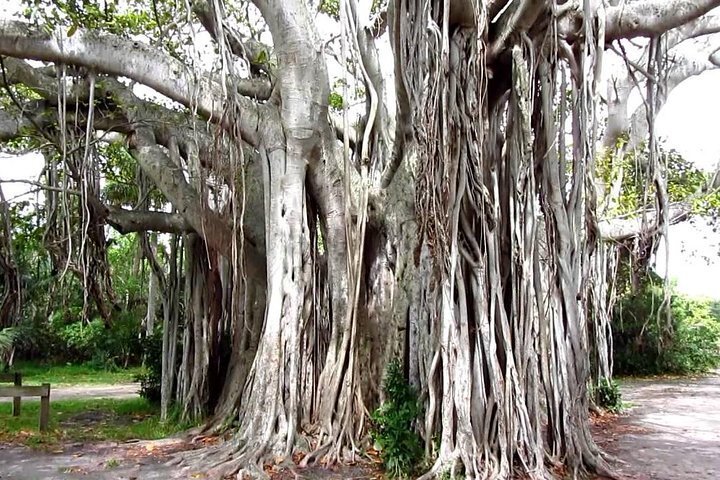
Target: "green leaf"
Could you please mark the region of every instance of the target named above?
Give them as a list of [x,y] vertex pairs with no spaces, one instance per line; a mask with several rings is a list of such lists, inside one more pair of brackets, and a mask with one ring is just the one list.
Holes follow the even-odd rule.
[[267,62],[268,58],[267,52],[263,49],[258,54],[255,60],[255,63],[260,64],[264,64]]

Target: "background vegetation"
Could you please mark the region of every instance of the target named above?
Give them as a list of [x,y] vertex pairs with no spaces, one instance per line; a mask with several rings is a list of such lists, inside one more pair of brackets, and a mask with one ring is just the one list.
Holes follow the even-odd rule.
[[692,299],[673,291],[671,286],[665,287],[663,280],[656,275],[648,274],[637,288],[624,294],[616,306],[613,322],[614,362],[614,373],[620,375],[692,374],[706,372],[720,365],[720,302]]

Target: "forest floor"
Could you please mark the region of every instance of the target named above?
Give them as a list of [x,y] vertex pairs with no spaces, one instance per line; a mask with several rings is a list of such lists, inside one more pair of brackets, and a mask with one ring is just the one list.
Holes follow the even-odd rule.
[[[677,379],[633,379],[622,382],[623,400],[629,405],[621,415],[607,415],[595,418],[593,430],[598,442],[612,457],[611,462],[622,480],[648,480],[711,479],[720,478],[720,402],[720,372],[708,376]],[[0,480],[67,479],[127,480],[140,478],[144,480],[180,478],[205,478],[203,472],[188,472],[167,464],[177,453],[198,447],[180,437],[151,441],[71,443],[58,446],[53,451],[32,449],[26,446],[10,443],[0,444]],[[335,470],[316,468],[305,470],[297,469],[273,472],[273,480],[299,479],[370,480],[379,478],[377,471],[371,467],[353,466]]]

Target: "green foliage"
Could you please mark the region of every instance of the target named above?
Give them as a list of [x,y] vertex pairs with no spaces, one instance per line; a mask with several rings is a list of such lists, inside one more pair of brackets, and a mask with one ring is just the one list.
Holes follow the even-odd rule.
[[95,319],[86,324],[81,321],[74,322],[64,325],[54,325],[54,329],[58,332],[61,339],[72,353],[71,356],[75,358],[88,360],[93,357],[91,352],[99,351],[105,337],[105,327],[104,322],[100,319]]
[[671,295],[669,304],[670,322],[666,321],[667,311],[659,311],[663,304],[664,294],[662,281],[655,276],[647,277],[636,292],[626,294],[615,308],[613,333],[615,373],[625,375],[684,374],[705,372],[720,365],[720,317],[714,312],[710,303],[691,299],[675,294]]
[[79,29],[105,32],[126,38],[148,38],[153,45],[160,47],[170,54],[178,58],[183,56],[182,45],[192,42],[192,36],[184,34],[184,30],[178,25],[180,19],[185,18],[185,4],[181,2],[160,0],[153,1],[150,5],[144,0],[127,0],[123,1],[111,0],[100,2],[93,0],[22,0],[25,8],[20,14],[23,19],[40,27],[46,32],[51,33],[59,29],[63,30],[67,36],[72,37]]
[[383,385],[386,401],[372,414],[373,428],[371,433],[374,441],[380,450],[384,468],[391,478],[406,478],[410,476],[421,461],[423,454],[423,450],[420,437],[414,429],[414,423],[422,413],[415,390],[408,384],[403,375],[402,363],[396,359],[388,365]]
[[67,36],[73,36],[78,28],[94,30],[100,30],[122,36],[141,35],[156,28],[158,23],[169,23],[172,19],[170,12],[161,1],[156,2],[161,8],[154,11],[147,8],[147,3],[137,0],[130,0],[121,4],[116,1],[97,2],[90,0],[53,0],[51,8],[46,8],[50,5],[42,0],[24,0],[26,7],[22,14],[26,19],[45,25],[48,30],[59,26],[65,27]]
[[[339,20],[340,10],[340,5],[339,0],[321,0],[318,10],[323,13],[335,19],[335,20]],[[371,11],[373,14],[377,14],[381,8],[387,8],[387,0],[373,0]]]
[[[620,158],[614,158],[614,151],[610,148],[597,162],[597,176],[608,187],[620,179],[620,195],[612,215],[622,215],[636,212],[654,198],[654,186],[649,183],[647,177],[648,154],[646,150],[628,151]],[[678,202],[689,201],[695,213],[706,215],[716,215],[720,210],[720,192],[703,192],[708,183],[708,174],[697,168],[690,162],[686,160],[675,150],[661,150],[660,164],[666,177],[668,198],[670,202]],[[620,139],[620,148],[627,139]]]
[[675,325],[674,336],[667,355],[671,361],[668,366],[678,373],[703,373],[720,366],[720,318],[712,316],[709,303],[680,297],[673,302],[673,314],[678,320]]
[[134,378],[141,383],[140,394],[143,398],[153,402],[159,402],[161,394],[162,362],[162,332],[158,330],[152,335],[147,337],[142,340],[142,347],[144,359],[144,371],[139,375]]
[[441,480],[462,480],[466,478],[464,474],[465,473],[458,472],[454,472],[450,470],[446,470],[444,471],[443,471],[440,477]]
[[593,386],[591,390],[591,394],[597,406],[615,413],[619,412],[622,408],[622,395],[618,383],[611,379],[603,377],[599,379],[598,384]]
[[139,333],[141,327],[139,317],[132,312],[123,311],[116,314],[113,321],[107,337],[103,343],[104,352],[96,352],[94,356],[95,360],[100,362],[108,367],[120,366],[125,367],[132,364],[136,364],[141,360],[142,352],[142,348]]
[[136,260],[138,249],[138,239],[134,234],[111,239],[108,254],[114,291],[120,302],[115,305],[108,325],[98,318],[91,300],[87,318],[83,318],[84,297],[82,279],[72,273],[59,271],[52,263],[44,245],[42,224],[45,213],[42,207],[26,202],[11,204],[10,212],[13,236],[14,258],[23,282],[23,308],[15,336],[16,358],[81,363],[91,361],[101,367],[110,369],[139,362],[141,357],[139,338],[140,321],[145,313],[145,297],[147,276],[137,275]]
[[[105,184],[103,188],[103,195],[112,206],[135,206],[139,198],[138,180],[136,175],[137,169],[137,163],[124,146],[117,143],[106,145],[99,145],[98,150],[104,161],[101,166],[101,171],[105,180]],[[166,200],[156,187],[152,187],[148,193],[148,197],[151,206],[158,208],[164,205]]]
[[5,328],[0,330],[0,358],[4,357],[4,356],[10,352],[17,337],[17,330],[13,328]]
[[[146,288],[146,279],[138,275],[134,271],[135,265],[135,258],[139,249],[139,240],[136,234],[130,234],[113,238],[107,252],[108,257],[108,261],[111,267],[113,289],[118,298],[124,300],[131,310],[135,305],[135,301],[141,297],[144,293]],[[143,316],[144,312],[139,309],[133,313],[139,316]]]
[[[14,251],[15,255],[14,260],[21,271],[27,270],[33,267],[38,267],[37,262],[45,259],[42,243],[43,230],[38,226],[39,220],[37,210],[27,201],[13,203],[9,206],[12,229],[12,237]],[[43,270],[49,265],[40,265],[43,271],[37,273],[47,273]]]
[[329,101],[329,106],[333,109],[338,110],[342,110],[344,101],[343,102],[343,97],[338,93],[334,91],[330,93],[328,101]]
[[323,13],[335,19],[339,19],[340,7],[339,0],[321,0],[318,10]]

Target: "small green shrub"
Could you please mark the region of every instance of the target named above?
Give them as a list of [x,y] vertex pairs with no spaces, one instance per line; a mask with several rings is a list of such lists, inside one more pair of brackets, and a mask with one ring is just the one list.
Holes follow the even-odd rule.
[[598,384],[590,390],[597,406],[615,413],[619,412],[622,408],[622,395],[618,384],[614,380],[604,377],[598,380]]
[[404,377],[401,362],[396,359],[389,363],[383,385],[383,389],[387,399],[372,415],[373,427],[371,436],[381,452],[381,458],[385,470],[391,478],[408,478],[419,464],[424,454],[420,437],[414,429],[414,423],[421,414],[421,410],[416,392],[407,382]]
[[136,365],[140,363],[142,359],[142,346],[139,334],[140,328],[140,324],[139,315],[130,311],[122,311],[115,314],[107,334],[101,343],[101,349],[94,354],[94,358],[101,363],[105,364],[107,368],[111,369],[118,365],[124,368],[130,365]]
[[90,360],[93,356],[100,348],[106,335],[104,322],[100,319],[95,319],[87,323],[80,321],[75,322],[65,325],[60,331],[60,338],[65,341],[68,348],[73,352],[73,356],[79,359]]

